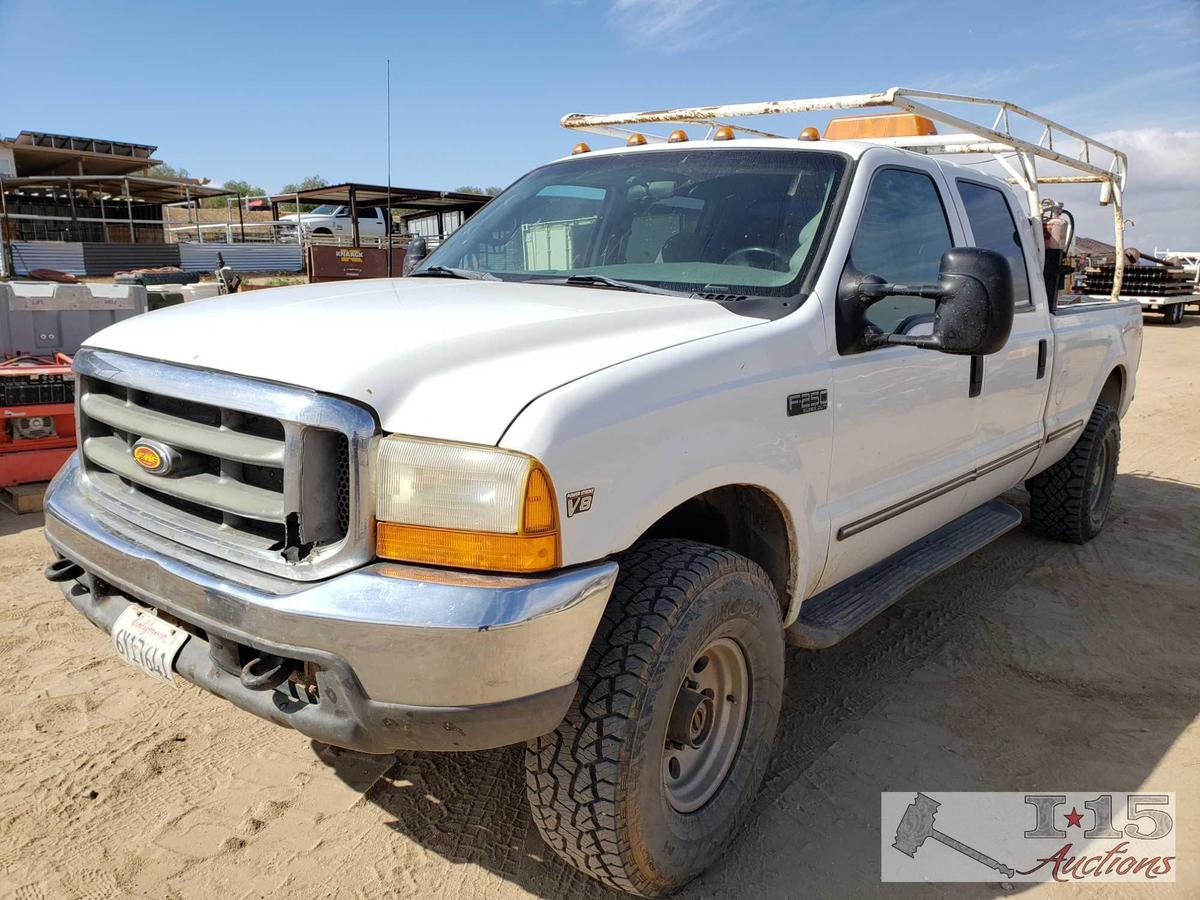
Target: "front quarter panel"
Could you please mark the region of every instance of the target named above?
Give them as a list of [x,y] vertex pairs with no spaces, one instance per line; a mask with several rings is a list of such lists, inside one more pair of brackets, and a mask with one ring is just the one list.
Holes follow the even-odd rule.
[[[534,455],[546,464],[557,490],[566,566],[604,558],[628,548],[660,518],[687,499],[719,486],[743,484],[760,486],[774,496],[789,526],[792,549],[792,609],[820,575],[828,538],[817,523],[816,510],[823,505],[828,473],[832,417],[828,410],[788,416],[788,395],[828,388],[828,367],[824,360],[824,327],[818,298],[811,295],[798,311],[782,319],[694,341],[628,360],[567,384],[536,399],[512,423],[499,445]],[[569,495],[592,490],[590,509],[567,508]]]

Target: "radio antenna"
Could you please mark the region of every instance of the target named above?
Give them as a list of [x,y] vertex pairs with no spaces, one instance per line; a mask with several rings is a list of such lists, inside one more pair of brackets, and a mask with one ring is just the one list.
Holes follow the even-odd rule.
[[386,238],[387,270],[389,278],[393,276],[393,253],[392,230],[393,226],[392,203],[392,174],[391,165],[392,161],[391,140],[392,135],[391,122],[390,79],[390,57],[386,61],[386,124],[387,136],[386,140],[387,164],[387,203]]

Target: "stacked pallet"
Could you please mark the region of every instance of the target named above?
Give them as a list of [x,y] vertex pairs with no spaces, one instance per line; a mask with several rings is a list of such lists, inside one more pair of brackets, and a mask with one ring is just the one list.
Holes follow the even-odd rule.
[[[1191,294],[1193,290],[1193,276],[1182,267],[1163,265],[1137,265],[1124,268],[1121,286],[1121,293],[1128,296],[1169,297]],[[1084,270],[1083,291],[1089,294],[1111,294],[1115,268],[1112,263],[1095,265],[1088,265]]]

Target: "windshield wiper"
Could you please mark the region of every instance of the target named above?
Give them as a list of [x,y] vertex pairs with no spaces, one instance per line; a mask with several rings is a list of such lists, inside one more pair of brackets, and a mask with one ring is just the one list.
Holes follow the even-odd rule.
[[578,274],[559,278],[547,278],[531,279],[532,283],[562,284],[574,286],[599,286],[634,292],[673,296],[690,296],[687,292],[677,291],[637,282],[620,280],[597,274]]
[[425,276],[440,277],[449,277],[467,280],[500,281],[498,277],[488,272],[468,269],[436,265],[414,272],[410,273],[409,277]]

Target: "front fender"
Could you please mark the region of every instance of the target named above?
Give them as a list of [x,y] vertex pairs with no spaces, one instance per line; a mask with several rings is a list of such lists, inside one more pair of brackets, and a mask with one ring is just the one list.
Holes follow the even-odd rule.
[[[774,497],[790,533],[793,614],[797,599],[806,595],[819,579],[828,543],[828,524],[819,524],[817,510],[824,504],[832,431],[832,411],[800,416],[787,415],[787,395],[827,385],[820,352],[804,353],[802,332],[782,321],[702,339],[623,362],[549,392],[526,407],[505,433],[500,446],[533,454],[548,467],[558,495],[565,565],[601,559],[625,550],[669,511],[701,493],[728,485],[753,485]],[[591,490],[590,507],[583,509],[574,497]]]

